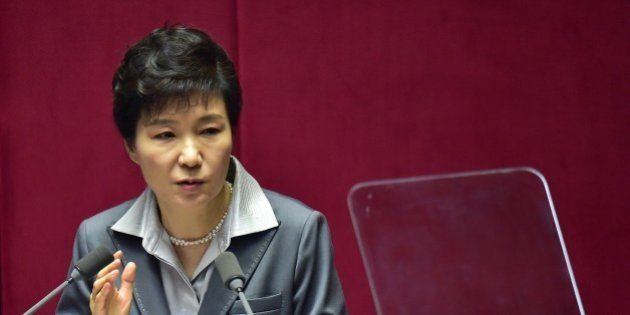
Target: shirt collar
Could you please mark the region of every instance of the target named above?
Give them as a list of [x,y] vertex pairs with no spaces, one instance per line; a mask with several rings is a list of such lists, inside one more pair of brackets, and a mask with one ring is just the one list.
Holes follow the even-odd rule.
[[[220,231],[217,238],[221,251],[225,251],[229,245],[231,238],[254,233],[277,227],[278,223],[270,203],[257,181],[248,173],[237,159],[232,156],[231,160],[235,168],[235,177],[233,185],[233,193],[225,225]],[[128,211],[112,226],[112,230],[119,232],[136,236],[143,239],[142,245],[150,254],[155,251],[160,241],[164,239],[164,230],[160,221],[155,195],[148,187],[134,202]]]

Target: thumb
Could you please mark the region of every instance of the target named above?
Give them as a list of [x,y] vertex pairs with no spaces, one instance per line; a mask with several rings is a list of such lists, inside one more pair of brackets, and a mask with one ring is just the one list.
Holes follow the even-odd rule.
[[131,262],[125,266],[122,274],[121,281],[121,285],[118,293],[124,297],[131,297],[133,290],[133,284],[135,280],[136,274],[136,267],[135,263]]

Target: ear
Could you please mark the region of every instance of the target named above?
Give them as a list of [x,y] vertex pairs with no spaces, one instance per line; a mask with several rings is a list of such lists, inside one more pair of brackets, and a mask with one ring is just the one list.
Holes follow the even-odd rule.
[[131,140],[124,140],[124,145],[126,150],[129,157],[134,163],[139,164],[138,161],[137,152],[135,148],[135,144],[131,142],[129,141]]

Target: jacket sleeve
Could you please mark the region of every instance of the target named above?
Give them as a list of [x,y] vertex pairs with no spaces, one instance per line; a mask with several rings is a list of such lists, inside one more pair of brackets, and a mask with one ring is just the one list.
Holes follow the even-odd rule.
[[[92,284],[91,279],[79,279],[79,280],[66,287],[57,306],[56,314],[90,314],[89,304],[89,300]],[[70,275],[76,262],[89,252],[89,250],[86,239],[87,235],[86,224],[85,220],[79,227],[74,242],[72,259],[68,273],[68,278]]]
[[314,211],[309,216],[305,223],[300,240],[294,283],[294,292],[293,301],[295,314],[347,314],[342,288],[333,262],[333,249],[326,219],[321,213]]

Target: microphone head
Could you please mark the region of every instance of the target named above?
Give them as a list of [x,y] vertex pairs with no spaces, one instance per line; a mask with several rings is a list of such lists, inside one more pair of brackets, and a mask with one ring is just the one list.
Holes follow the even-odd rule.
[[99,270],[100,270],[106,266],[114,260],[114,257],[110,250],[104,246],[101,245],[94,250],[90,252],[76,263],[75,268],[84,277],[89,278],[97,274]]
[[245,277],[241,268],[235,255],[231,252],[226,251],[222,253],[215,259],[214,263],[217,270],[223,282],[226,286],[232,290],[237,289],[232,285],[231,285],[234,280],[241,280],[236,282],[242,287]]

